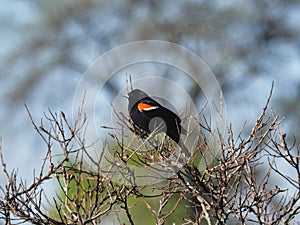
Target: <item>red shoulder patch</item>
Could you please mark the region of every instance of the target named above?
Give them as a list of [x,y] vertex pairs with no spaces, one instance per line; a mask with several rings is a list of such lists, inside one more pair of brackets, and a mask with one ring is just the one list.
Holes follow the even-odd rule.
[[151,110],[159,108],[157,107],[159,106],[154,106],[149,104],[143,103],[138,103],[138,109],[140,112],[145,111],[150,111]]

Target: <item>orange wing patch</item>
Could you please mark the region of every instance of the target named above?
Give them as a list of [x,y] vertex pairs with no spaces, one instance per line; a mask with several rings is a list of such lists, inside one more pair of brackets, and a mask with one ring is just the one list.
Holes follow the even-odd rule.
[[138,109],[140,112],[145,111],[154,110],[152,109],[157,109],[158,107],[159,106],[154,106],[149,104],[143,103],[139,103],[138,105]]

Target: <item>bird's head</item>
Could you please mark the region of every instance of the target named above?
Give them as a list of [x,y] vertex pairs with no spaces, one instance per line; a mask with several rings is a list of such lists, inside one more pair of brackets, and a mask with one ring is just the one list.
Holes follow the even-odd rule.
[[131,91],[128,95],[128,102],[129,100],[128,109],[129,110],[133,107],[135,103],[146,97],[148,97],[148,95],[146,93],[139,89],[135,89]]

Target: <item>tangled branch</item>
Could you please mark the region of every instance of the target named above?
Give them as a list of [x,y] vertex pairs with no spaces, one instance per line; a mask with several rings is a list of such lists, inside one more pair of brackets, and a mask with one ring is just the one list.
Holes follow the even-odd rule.
[[[184,224],[200,224],[204,221],[208,224],[225,224],[232,222],[243,224],[290,224],[297,221],[300,208],[300,168],[299,164],[300,150],[296,143],[288,144],[285,133],[281,133],[279,128],[282,120],[267,108],[272,93],[272,89],[265,106],[247,138],[242,138],[242,132],[235,137],[231,126],[228,127],[226,139],[222,134],[214,134],[206,124],[206,130],[219,145],[209,145],[205,132],[201,132],[196,141],[197,145],[190,159],[184,161],[174,144],[162,138],[153,143],[148,136],[143,140],[130,133],[122,132],[126,130],[134,131],[126,116],[118,115],[122,125],[121,138],[111,132],[112,141],[102,143],[102,150],[95,143],[88,146],[85,141],[87,118],[80,109],[75,121],[71,124],[63,113],[54,113],[50,110],[45,117],[47,124],[42,121],[39,125],[35,122],[26,106],[29,116],[34,128],[48,148],[38,174],[34,175],[33,183],[29,183],[18,177],[15,170],[8,172],[2,153],[2,143],[0,138],[0,158],[3,172],[6,178],[6,185],[0,187],[0,217],[8,224],[17,224],[27,222],[34,224],[97,224],[111,214],[121,224],[142,224],[136,213],[136,207],[144,207],[153,220],[148,223],[171,224],[180,221]],[[45,191],[46,184],[56,186],[56,194],[51,198]],[[276,179],[286,183],[285,188],[275,183]]]

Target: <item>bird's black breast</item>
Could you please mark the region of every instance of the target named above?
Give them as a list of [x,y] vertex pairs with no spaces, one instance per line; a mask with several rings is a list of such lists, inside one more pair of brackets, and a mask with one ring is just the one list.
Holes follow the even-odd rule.
[[140,112],[138,109],[138,103],[136,103],[132,108],[130,111],[130,115],[131,119],[135,125],[139,127],[141,129],[145,131],[150,133],[149,125],[151,118],[150,116],[145,113]]

